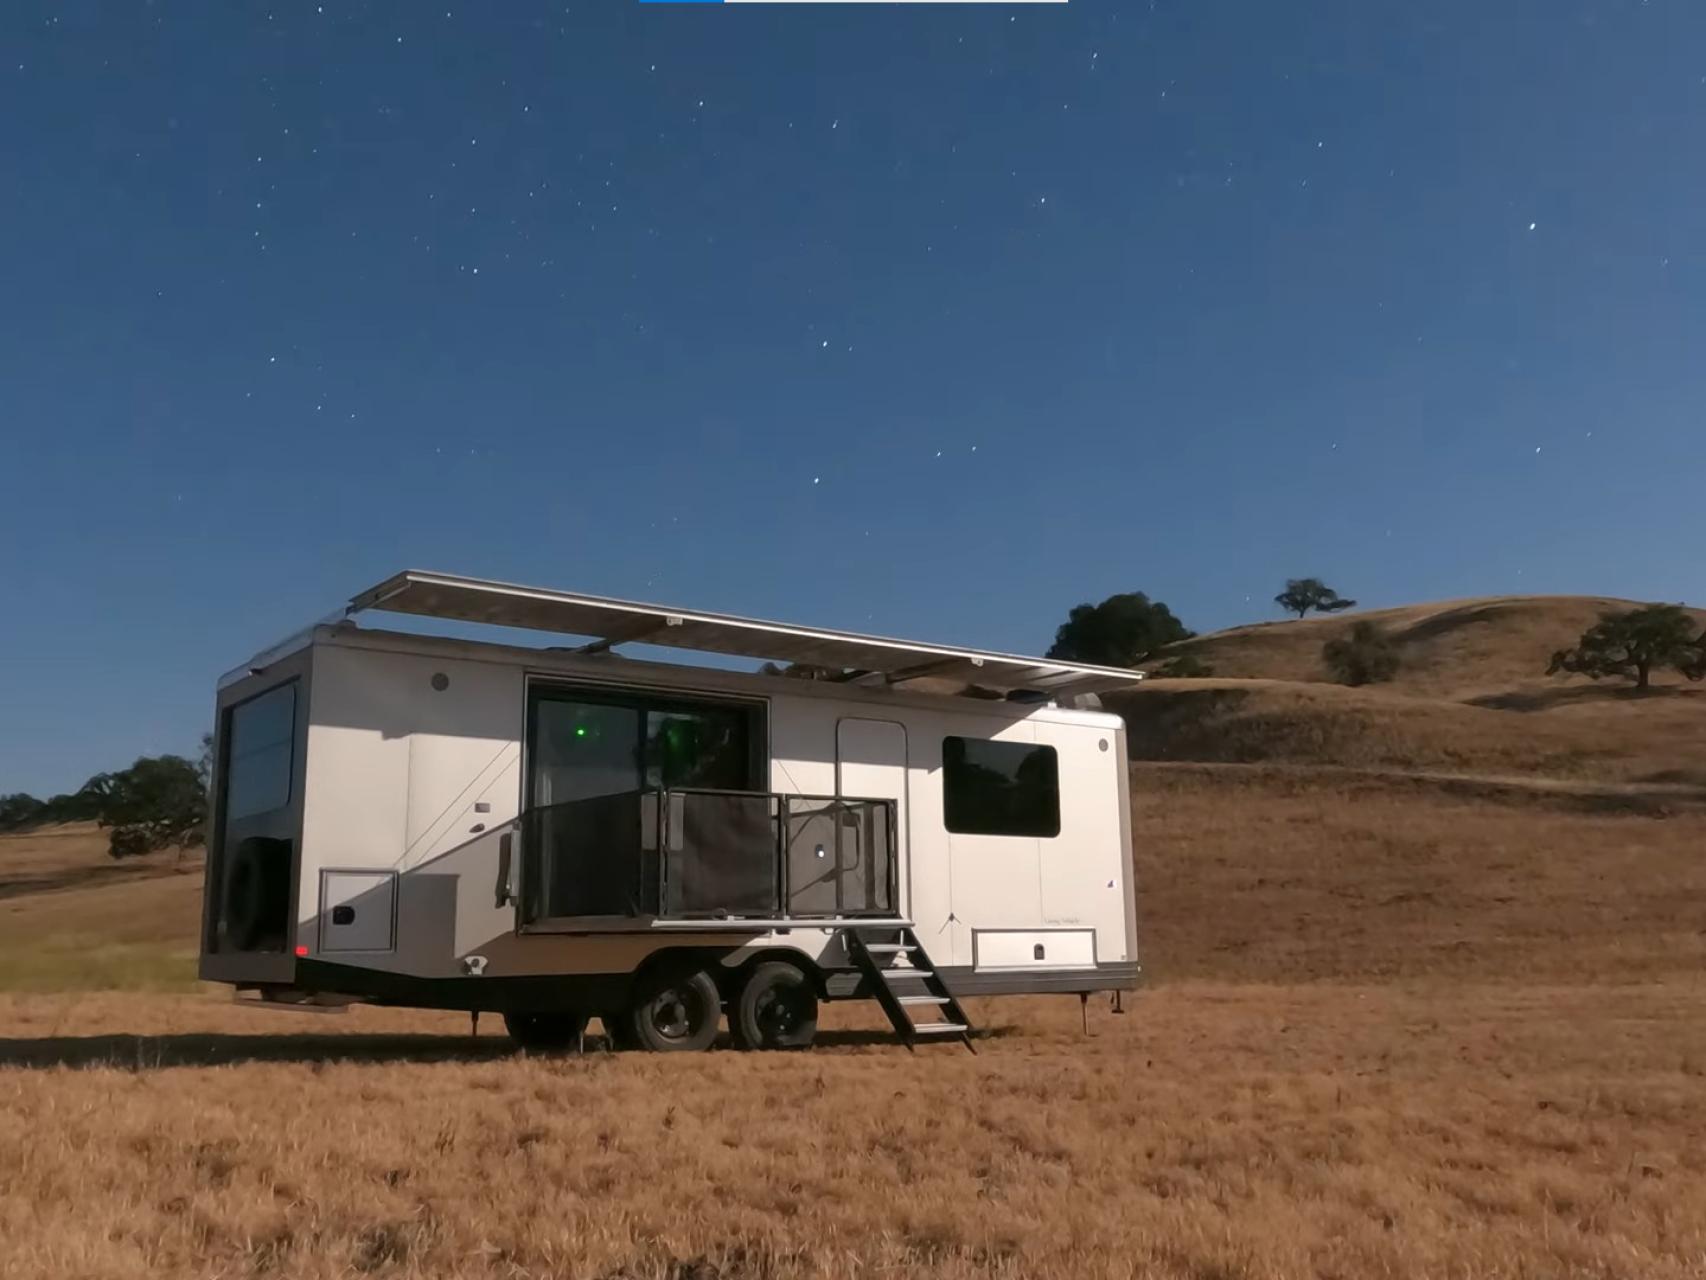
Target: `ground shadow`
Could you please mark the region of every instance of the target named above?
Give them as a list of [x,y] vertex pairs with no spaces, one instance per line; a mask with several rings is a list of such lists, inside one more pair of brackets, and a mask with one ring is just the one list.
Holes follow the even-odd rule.
[[1697,696],[1695,690],[1672,686],[1652,687],[1646,690],[1611,686],[1571,686],[1552,689],[1514,691],[1471,698],[1466,703],[1481,708],[1525,712],[1542,711],[1563,706],[1597,703],[1639,702]]
[[314,1063],[341,1061],[388,1062],[480,1061],[511,1056],[516,1051],[507,1037],[494,1036],[383,1034],[325,1034],[257,1035],[194,1033],[151,1036],[120,1034],[0,1039],[0,1067],[48,1068],[57,1067],[100,1067],[135,1070],[240,1064],[249,1062]]
[[201,875],[202,862],[198,859],[178,864],[164,864],[156,862],[93,864],[37,871],[25,870],[0,874],[0,899],[70,889],[78,889],[166,878],[176,875]]
[[[0,1068],[49,1069],[58,1067],[115,1069],[136,1071],[258,1063],[319,1064],[347,1062],[380,1064],[495,1061],[517,1056],[520,1052],[509,1038],[488,1032],[477,1038],[468,1035],[308,1033],[283,1035],[199,1033],[146,1036],[119,1034],[0,1039]],[[892,1031],[842,1030],[820,1032],[815,1044],[827,1048],[901,1046]],[[600,1034],[588,1034],[580,1057],[611,1055],[610,1043]],[[1012,1034],[1014,1028],[1003,1026],[973,1033],[976,1040],[1000,1038]],[[717,1049],[729,1049],[726,1036],[719,1038]]]

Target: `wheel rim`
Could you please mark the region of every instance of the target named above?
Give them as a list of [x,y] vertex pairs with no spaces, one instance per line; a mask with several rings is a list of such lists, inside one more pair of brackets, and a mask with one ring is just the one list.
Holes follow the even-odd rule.
[[660,994],[651,1004],[649,1014],[652,1027],[660,1037],[673,1042],[690,1039],[700,1022],[702,1012],[696,993],[679,988],[673,988]]
[[774,1040],[792,1033],[799,1025],[803,1011],[796,994],[783,988],[771,987],[758,995],[753,1008],[754,1019],[765,1040]]

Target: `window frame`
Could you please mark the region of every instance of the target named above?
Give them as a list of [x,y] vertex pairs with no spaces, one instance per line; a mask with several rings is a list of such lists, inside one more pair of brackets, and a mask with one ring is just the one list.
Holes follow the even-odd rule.
[[[946,734],[941,742],[942,776],[942,816],[945,830],[952,835],[1021,839],[1055,839],[1061,834],[1062,814],[1059,751],[1054,744],[974,737],[963,734]],[[1052,822],[1032,830],[994,829],[994,823],[966,824],[963,810],[966,800],[954,800],[954,770],[965,763],[963,754],[958,762],[951,758],[950,745],[953,741],[1001,750],[1008,749],[1025,753],[1027,758],[1034,753],[1043,753],[1051,762],[1051,774]],[[1009,796],[1017,788],[1017,771],[1021,762],[1009,775]],[[956,818],[963,824],[956,827]]]

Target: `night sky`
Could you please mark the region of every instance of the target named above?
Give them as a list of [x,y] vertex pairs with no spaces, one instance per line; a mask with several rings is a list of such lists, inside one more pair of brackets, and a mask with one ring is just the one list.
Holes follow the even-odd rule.
[[1695,0],[1291,4],[1083,0],[1045,6],[248,3],[6,2],[0,26],[0,790],[53,792],[148,751],[194,752],[220,672],[403,566],[421,567],[976,646],[1041,652],[1071,604],[1146,589],[1200,630],[1269,617],[1284,577],[1315,573],[1369,605],[1508,592],[1589,592],[1700,603],[1706,316],[1706,6]]

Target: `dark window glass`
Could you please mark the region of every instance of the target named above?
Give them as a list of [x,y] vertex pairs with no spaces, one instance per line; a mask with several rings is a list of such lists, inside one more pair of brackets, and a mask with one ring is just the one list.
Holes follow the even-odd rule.
[[651,709],[646,714],[645,785],[649,788],[697,788],[740,791],[749,788],[748,714],[741,709],[726,707],[686,709]]
[[948,737],[943,742],[945,824],[950,833],[1054,838],[1061,830],[1057,752],[1052,746]]
[[531,806],[545,806],[612,794],[664,788],[762,790],[751,748],[757,712],[749,706],[674,701],[640,694],[600,693],[583,695],[551,691],[536,696],[530,755]]
[[228,821],[281,808],[290,801],[296,709],[296,685],[292,682],[235,707],[230,715],[226,773],[226,816]]
[[639,765],[639,721],[634,707],[608,703],[552,699],[538,702],[531,758],[533,779],[532,804],[544,806],[637,790]]

